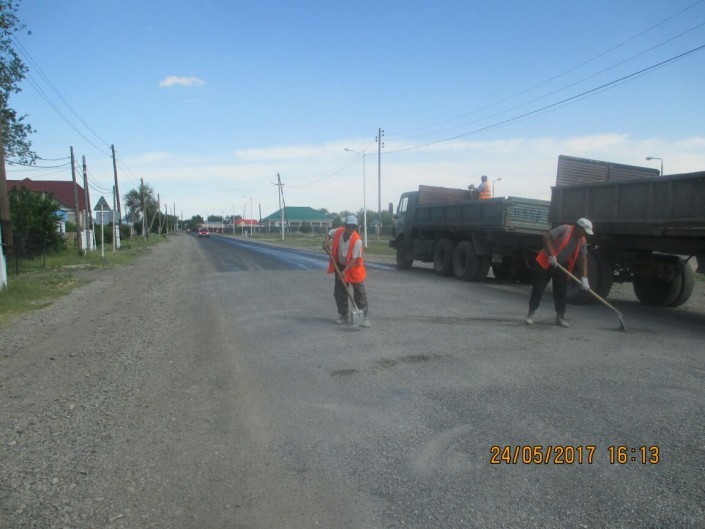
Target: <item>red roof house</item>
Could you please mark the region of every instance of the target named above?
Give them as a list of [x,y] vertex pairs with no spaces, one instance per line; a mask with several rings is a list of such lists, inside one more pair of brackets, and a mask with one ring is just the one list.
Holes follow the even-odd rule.
[[[74,186],[73,182],[65,181],[34,181],[28,178],[21,180],[7,180],[8,192],[14,189],[18,190],[24,187],[31,191],[43,194],[50,194],[55,201],[59,209],[66,212],[66,217],[69,222],[75,222],[74,215]],[[79,215],[85,212],[85,197],[83,188],[76,183]]]

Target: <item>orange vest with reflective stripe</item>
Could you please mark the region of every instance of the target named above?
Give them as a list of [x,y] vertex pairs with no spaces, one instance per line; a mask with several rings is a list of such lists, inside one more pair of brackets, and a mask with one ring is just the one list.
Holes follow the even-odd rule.
[[[348,283],[362,283],[366,276],[366,271],[361,252],[361,256],[357,264],[350,267],[346,273],[344,279]],[[331,255],[337,260],[338,255],[340,240],[344,232],[345,228],[341,227],[335,233],[333,240]],[[345,264],[349,264],[353,259],[352,255],[356,241],[360,240],[359,234],[355,231],[353,231],[350,238],[348,252]],[[328,273],[332,273],[336,270],[331,259],[329,262]]]
[[[561,239],[560,238],[554,246],[556,250],[555,256],[558,256],[562,250],[568,243],[573,234],[574,226],[570,225]],[[586,243],[585,237],[581,237],[577,242],[575,252],[569,257],[567,269],[572,272],[573,269],[578,256],[581,249]],[[544,248],[537,256],[536,260],[542,268],[547,269],[551,266],[548,260],[548,256]]]
[[488,199],[492,198],[492,195],[491,190],[489,185],[485,182],[485,186],[479,193],[478,199]]

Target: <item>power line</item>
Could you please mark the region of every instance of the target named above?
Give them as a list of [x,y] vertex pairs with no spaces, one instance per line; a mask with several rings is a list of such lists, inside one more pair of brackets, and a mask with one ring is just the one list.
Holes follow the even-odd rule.
[[472,131],[447,138],[411,147],[385,152],[388,154],[409,151],[449,141],[474,134],[505,125],[512,122],[520,121],[547,111],[576,101],[579,99],[602,92],[663,67],[671,63],[682,59],[689,55],[705,49],[705,44],[633,73],[578,94],[540,108]]
[[[397,133],[395,139],[404,139],[404,134],[425,130],[449,123],[480,112],[496,106],[507,101],[514,99],[578,69],[600,58],[650,32],[705,1],[705,0],[697,0],[697,1],[683,9],[633,36],[579,64],[519,92],[474,110],[437,123]],[[566,89],[569,87],[589,79],[597,75],[646,53],[704,25],[700,24],[649,49],[600,72],[587,77],[577,82],[525,103],[483,118],[487,119],[507,112]],[[410,136],[406,136],[406,138],[426,136],[459,128],[483,120],[479,119],[471,122],[427,133]]]
[[[109,147],[109,144],[99,135],[95,131],[73,108],[44,72],[38,63],[34,59],[18,38],[13,35],[13,39],[19,50],[35,68],[36,70],[44,81],[78,120],[99,140],[105,145]],[[88,140],[86,140],[99,150],[101,150],[98,147]],[[66,119],[63,115],[62,113],[62,118]],[[85,136],[81,135],[86,139]]]

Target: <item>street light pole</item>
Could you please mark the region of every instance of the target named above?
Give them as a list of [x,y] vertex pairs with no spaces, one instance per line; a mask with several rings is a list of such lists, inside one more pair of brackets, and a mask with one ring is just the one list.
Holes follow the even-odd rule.
[[366,249],[368,245],[367,238],[367,219],[366,196],[366,179],[365,160],[366,156],[364,147],[362,153],[346,148],[343,150],[350,152],[361,155],[363,160],[363,220],[364,242],[364,246]]
[[660,176],[663,176],[663,159],[658,157],[646,157],[647,162],[648,161],[655,160],[660,160]]
[[492,189],[492,196],[494,199],[495,195],[495,183],[501,181],[502,179],[503,178],[499,178],[495,180],[493,180]]

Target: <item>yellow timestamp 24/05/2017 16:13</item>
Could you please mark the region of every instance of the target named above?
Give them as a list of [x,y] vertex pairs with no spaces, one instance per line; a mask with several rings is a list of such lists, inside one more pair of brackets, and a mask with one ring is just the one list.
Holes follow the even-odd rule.
[[[592,464],[600,459],[599,453],[604,454],[605,451],[598,451],[597,445],[492,445],[490,449],[490,464],[542,464],[573,465]],[[606,450],[608,463],[622,465],[630,463],[652,464],[658,464],[660,460],[660,451],[657,445],[631,447],[626,445],[609,445]]]

